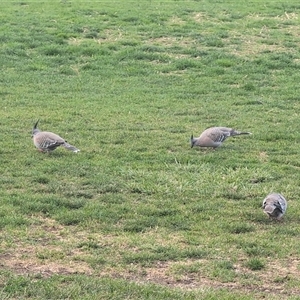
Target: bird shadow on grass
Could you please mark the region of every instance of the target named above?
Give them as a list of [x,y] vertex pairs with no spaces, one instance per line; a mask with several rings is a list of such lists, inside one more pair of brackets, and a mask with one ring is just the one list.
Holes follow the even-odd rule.
[[59,151],[48,152],[42,153],[44,152],[37,151],[37,155],[42,156],[40,157],[45,157],[45,158],[47,157],[49,158],[54,157],[52,158],[66,157],[70,155],[74,155],[74,153],[69,153],[66,151],[61,151],[57,150]]
[[267,216],[262,215],[260,216],[253,216],[251,219],[251,221],[256,223],[258,224],[269,225],[273,226],[274,225],[285,225],[290,223],[291,221],[290,219],[284,218],[281,220],[272,219]]
[[211,147],[204,147],[194,146],[193,148],[197,149],[199,151],[219,151],[237,149],[241,149],[245,148],[240,145],[237,145],[237,144],[231,141],[232,142],[228,141],[230,142],[224,143],[218,147],[215,148]]

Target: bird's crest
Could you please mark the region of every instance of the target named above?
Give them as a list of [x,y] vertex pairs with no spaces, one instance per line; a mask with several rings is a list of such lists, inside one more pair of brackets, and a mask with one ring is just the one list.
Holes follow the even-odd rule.
[[191,143],[191,148],[193,148],[194,144],[194,138],[192,133],[190,141]]
[[37,129],[37,126],[39,122],[39,119],[38,119],[33,128],[33,129]]
[[34,135],[39,132],[41,131],[37,128],[37,127],[39,120],[40,119],[38,119],[34,126],[32,131],[32,135]]

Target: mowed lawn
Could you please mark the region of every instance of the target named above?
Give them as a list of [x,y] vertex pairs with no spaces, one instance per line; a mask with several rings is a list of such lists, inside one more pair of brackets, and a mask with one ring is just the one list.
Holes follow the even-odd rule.
[[[207,1],[144,0],[136,1],[4,1],[0,3],[0,102],[1,143],[0,155],[0,299],[300,299],[300,238],[299,169],[300,51],[299,32],[300,4],[296,1]],[[252,135],[229,138],[216,150],[190,148],[190,135],[198,136],[209,126],[225,126],[252,132]],[[55,132],[80,149],[76,154],[61,148],[46,154],[38,152],[31,139],[31,129],[39,118],[39,129]],[[287,212],[282,222],[271,221],[262,211],[262,201],[269,192],[280,192],[288,201]]]

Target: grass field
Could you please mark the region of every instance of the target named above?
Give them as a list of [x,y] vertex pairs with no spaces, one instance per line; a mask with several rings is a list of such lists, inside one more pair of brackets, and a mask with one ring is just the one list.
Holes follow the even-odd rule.
[[[0,230],[0,299],[300,299],[299,170],[299,120],[300,104],[299,3],[295,1],[231,1],[205,0],[201,1],[151,0],[129,1],[4,1],[0,3],[0,93],[1,99]],[[251,136],[230,137],[218,150],[190,148],[189,140],[192,133],[197,136],[208,126],[225,126],[252,132]],[[31,140],[31,128],[38,118],[40,129],[57,133],[81,150],[77,155],[60,148],[49,154],[38,153]],[[283,222],[270,221],[261,208],[264,197],[272,191],[281,193],[288,199],[288,208]]]

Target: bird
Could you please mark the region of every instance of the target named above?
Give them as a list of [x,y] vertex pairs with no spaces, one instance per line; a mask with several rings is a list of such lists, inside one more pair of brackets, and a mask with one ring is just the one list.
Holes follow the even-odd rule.
[[249,132],[244,132],[238,131],[232,128],[224,127],[210,127],[206,129],[205,129],[198,138],[194,138],[192,133],[191,138],[191,149],[195,146],[204,147],[211,147],[215,149],[221,145],[228,137],[233,136],[247,134],[253,134]]
[[58,147],[61,146],[75,153],[79,152],[80,150],[73,146],[67,143],[68,142],[58,135],[54,133],[45,131],[40,131],[37,127],[39,120],[35,123],[35,124],[32,130],[32,134],[33,142],[37,149],[42,152],[50,152],[54,150]]
[[274,219],[281,220],[286,211],[287,207],[287,202],[286,200],[281,194],[277,193],[271,193],[263,200],[263,204],[262,206],[264,213],[266,213],[270,218]]

